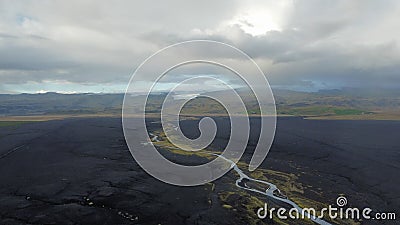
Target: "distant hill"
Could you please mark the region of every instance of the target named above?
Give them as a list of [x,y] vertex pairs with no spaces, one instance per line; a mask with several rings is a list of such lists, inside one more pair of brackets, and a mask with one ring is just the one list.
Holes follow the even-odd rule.
[[[277,89],[273,90],[278,114],[283,115],[288,115],[312,117],[325,116],[337,116],[385,114],[398,114],[400,107],[400,90],[386,89],[379,90],[353,89],[348,88],[337,90],[324,90],[317,92],[302,92]],[[6,94],[0,95],[0,116],[33,115],[82,114],[94,114],[99,113],[120,114],[124,95],[122,94],[68,94],[47,93],[43,94],[22,94],[12,95]],[[182,111],[185,114],[213,114],[226,113],[221,105],[215,101],[202,97],[197,97],[186,105]],[[259,109],[257,103],[251,92],[240,88],[238,92],[244,101],[246,105],[248,113],[253,114],[259,114]],[[158,93],[150,96],[147,107],[148,112],[155,113],[160,112],[162,102],[166,95],[162,93]],[[222,91],[215,92],[222,98],[229,98],[226,92]],[[135,96],[138,100],[144,96]]]
[[12,95],[6,94],[0,95],[0,115],[4,116],[13,115],[35,115],[58,114],[83,114],[90,113],[107,112],[111,113],[120,112],[123,99],[123,94],[63,94],[53,93],[38,94],[22,94]]
[[282,90],[274,90],[274,93],[278,110],[281,114],[314,116],[321,115],[334,115],[363,114],[383,112],[389,112],[398,111],[400,108],[400,91],[392,89],[379,89],[375,90],[363,89],[346,88],[339,90],[322,90],[318,92],[309,93],[305,92],[298,92]]

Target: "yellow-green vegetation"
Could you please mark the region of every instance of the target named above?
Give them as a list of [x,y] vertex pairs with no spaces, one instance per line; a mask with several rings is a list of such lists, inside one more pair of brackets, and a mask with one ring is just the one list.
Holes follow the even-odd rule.
[[[278,98],[276,103],[277,113],[279,115],[306,116],[333,116],[358,115],[373,114],[370,107],[360,105],[355,107],[351,104],[347,104],[348,100],[338,97],[337,97],[307,95],[297,99],[296,96],[286,96],[282,99]],[[218,102],[212,99],[205,97],[197,97],[187,102],[180,113],[182,115],[227,115],[225,108]],[[247,95],[242,96],[247,110],[238,114],[240,115],[244,114],[255,115],[260,115],[260,109],[254,96],[246,94]],[[148,107],[153,109],[147,112],[155,112],[157,107]],[[224,98],[229,98],[230,96],[223,95]],[[154,103],[158,103],[159,100],[155,100]]]
[[227,204],[223,204],[222,207],[228,209],[232,209],[233,207],[232,206]]
[[371,113],[355,115],[337,115],[319,116],[307,117],[307,119],[322,120],[328,119],[333,120],[400,120],[400,113],[398,112],[385,112],[377,111]]
[[[289,197],[294,193],[303,194],[305,187],[301,184],[303,183],[298,182],[298,177],[294,174],[290,174],[278,171],[264,169],[258,168],[258,169],[250,173],[250,177],[257,179],[269,181],[277,186],[281,191],[281,192]],[[240,162],[237,164],[241,169],[245,170],[248,166],[248,165],[242,162]]]
[[[258,218],[256,213],[259,208],[264,206],[265,200],[262,200],[258,197],[256,197],[241,189],[237,189],[235,192],[229,191],[219,193],[219,197],[223,204],[221,205],[224,209],[237,211],[242,214],[244,213],[245,219],[250,225],[261,224],[267,224],[267,222],[259,219]],[[268,180],[276,185],[286,193],[295,192],[299,194],[303,193],[303,189],[302,185],[296,182],[297,178],[294,174],[287,174],[282,172],[262,169],[258,169],[250,174],[251,177],[258,179]],[[152,143],[176,154],[185,155],[194,155],[207,158],[211,160],[217,157],[209,153],[217,153],[210,150],[193,152],[178,149],[176,146],[169,142],[164,133],[159,131],[154,131],[153,134],[157,135],[160,141]],[[248,164],[239,161],[237,164],[241,169],[247,170]],[[215,185],[208,183],[204,189],[214,191]],[[233,195],[240,196],[240,201],[236,202],[229,199]],[[283,222],[274,216],[273,222],[277,224],[286,224],[284,220]],[[239,177],[235,172],[235,179]],[[309,224],[305,221],[300,224]],[[211,204],[211,199],[209,199],[209,204]],[[289,196],[298,196],[293,194]],[[312,208],[312,205],[308,206]]]
[[[293,116],[316,117],[320,117],[320,119],[324,119],[321,117],[344,116],[355,116],[374,115],[375,113],[369,110],[349,107],[318,104],[314,103],[310,105],[299,106],[295,104],[294,105],[286,104],[277,104],[277,114],[282,116],[287,115]],[[227,115],[226,111],[223,106],[214,100],[202,97],[198,97],[193,100],[189,101],[183,108],[180,115],[218,115],[220,116]],[[260,110],[257,104],[251,104],[254,102],[250,102],[246,104],[247,112],[243,112],[239,114],[260,115]],[[370,116],[369,118],[374,118]]]
[[28,123],[31,123],[35,121],[0,121],[0,127],[18,126]]
[[304,189],[303,185],[299,182],[298,181],[298,177],[294,174],[283,173],[283,172],[271,170],[265,170],[265,175],[267,178],[275,180],[277,182],[274,184],[282,186],[284,188],[279,188],[286,193],[292,193],[296,192],[297,193],[304,194]]
[[[365,120],[400,120],[400,114],[398,113],[399,99],[397,96],[383,98],[371,95],[362,97],[349,95],[350,96],[342,95],[339,93],[332,93],[328,94],[320,93],[290,92],[292,91],[285,92],[277,91],[275,98],[277,115],[284,116],[300,116],[312,119],[352,119],[356,120],[360,119]],[[188,102],[183,108],[180,115],[213,116],[227,116],[226,109],[216,101],[205,97],[196,97]],[[238,113],[238,115],[249,115],[251,116],[260,114],[260,109],[256,100],[252,94],[241,92],[241,96],[246,107],[246,112]],[[220,92],[221,99],[228,99],[232,100],[229,95]]]
[[[215,188],[215,184],[213,183],[206,183],[204,186],[204,190],[209,192],[210,193],[214,192]],[[208,204],[211,206],[213,202],[212,201],[211,197],[209,195],[208,200]]]
[[198,97],[194,100],[191,100],[187,103],[186,103],[181,112],[181,114],[185,115],[190,114],[226,114],[226,111],[224,107],[218,102],[212,99],[207,98],[203,97]]
[[[303,92],[274,89],[273,91],[278,115],[309,117],[313,119],[348,119],[381,120],[400,120],[399,110],[400,105],[399,90],[394,90],[349,89],[337,90],[328,90],[317,92]],[[77,94],[65,95],[54,93],[35,95],[1,95],[2,104],[8,115],[35,115],[36,119],[44,120],[71,117],[86,117],[121,116],[121,103],[123,98],[123,94],[103,94],[99,95]],[[142,117],[141,103],[147,99],[146,106],[146,117],[160,117],[160,111],[167,93],[153,93],[148,96],[142,95],[136,96],[130,99],[130,105],[132,109],[129,114],[124,114],[125,117]],[[217,101],[199,96],[185,104],[180,115],[227,115],[225,110]],[[249,115],[258,115],[260,111],[257,100],[250,89],[238,89],[237,91],[245,105]],[[235,96],[225,91],[217,91],[212,94],[225,103],[236,102]],[[246,111],[238,114],[245,115]],[[14,107],[17,105],[26,107]]]
[[63,114],[41,115],[21,116],[12,116],[0,117],[0,122],[38,122],[54,120],[60,120],[68,118],[88,118],[109,117],[117,117],[120,115],[110,114],[97,113],[95,114]]
[[[241,189],[233,191],[226,191],[219,193],[219,198],[222,203],[224,208],[238,212],[238,216],[242,217],[242,219],[246,221],[246,223],[250,225],[269,224],[288,224],[287,221],[281,220],[275,216],[272,220],[268,218],[262,220],[258,218],[257,213],[258,209],[264,206],[265,200],[261,197],[252,195],[249,193]],[[312,223],[305,221],[295,221],[299,224],[312,224]],[[228,205],[232,207],[224,207]]]
[[[317,213],[323,208],[328,206],[328,204],[304,197],[305,190],[315,193],[319,196],[321,195],[320,190],[314,190],[312,185],[305,185],[298,181],[298,175],[267,169],[258,168],[257,170],[250,173],[249,176],[253,178],[267,181],[276,185],[283,194],[302,208],[314,208]],[[272,223],[277,224],[286,224],[289,221],[281,220],[275,216],[272,221],[258,219],[257,214],[257,210],[261,207],[263,207],[265,202],[269,200],[264,196],[250,193],[242,189],[236,188],[233,181],[231,189],[235,189],[235,191],[229,191],[229,190],[218,193],[219,198],[222,203],[221,206],[227,210],[231,210],[243,216],[247,223],[251,225],[262,224],[268,224]],[[156,145],[177,154],[184,155],[194,155],[206,158],[210,160],[217,158],[209,153],[219,153],[208,149],[194,152],[186,151],[179,149],[168,141],[163,132],[156,131],[154,134],[159,136],[160,141],[153,143]],[[327,220],[333,223],[342,224],[358,224],[354,221],[350,220]],[[212,192],[215,190],[215,183],[207,183],[205,186],[205,190]],[[239,161],[236,165],[244,171],[248,169],[248,164]],[[313,224],[312,220],[296,220],[296,224]],[[234,174],[236,180],[239,176],[236,172],[232,171],[230,172]],[[209,204],[212,204],[211,199],[209,199]]]
[[351,108],[340,107],[328,106],[308,106],[300,107],[280,106],[282,107],[278,107],[278,114],[287,114],[297,116],[330,116],[337,115],[335,116],[348,115],[356,115],[371,114],[371,112],[369,112],[362,110]]
[[213,152],[207,151],[188,151],[178,148],[174,145],[165,137],[165,133],[163,132],[156,131],[153,133],[159,137],[159,141],[157,142],[153,142],[153,144],[157,146],[167,150],[173,153],[181,155],[189,155],[187,156],[194,155],[204,157],[211,160],[215,158],[216,158],[216,156],[209,154]]
[[[311,185],[304,185],[298,181],[298,176],[291,174],[278,171],[261,169],[257,169],[257,170],[251,173],[251,177],[258,179],[268,180],[270,182],[276,185],[281,191],[284,194],[291,200],[302,208],[314,208],[316,211],[318,216],[321,215],[317,212],[319,212],[324,208],[328,207],[328,204],[304,197],[304,191],[307,189],[312,192],[317,193],[317,195],[322,194],[317,190],[313,190]],[[351,219],[343,220],[335,219],[337,220],[331,220],[331,222],[341,224],[359,224]],[[246,166],[246,164],[242,164],[239,166]],[[326,215],[324,219],[327,219]]]

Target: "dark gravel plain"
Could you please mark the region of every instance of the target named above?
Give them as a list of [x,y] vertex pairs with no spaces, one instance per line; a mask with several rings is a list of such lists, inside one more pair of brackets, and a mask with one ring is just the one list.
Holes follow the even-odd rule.
[[[223,207],[218,198],[218,190],[223,190],[227,187],[232,188],[233,181],[228,175],[215,182],[215,190],[209,185],[193,187],[179,187],[163,183],[151,177],[139,167],[133,159],[125,143],[122,131],[120,118],[77,118],[24,124],[17,127],[0,127],[0,224],[248,224],[245,220],[234,212]],[[398,177],[400,170],[400,142],[399,138],[400,123],[392,121],[330,121],[304,120],[300,118],[279,118],[276,137],[272,149],[262,167],[288,173],[300,174],[299,181],[322,191],[322,196],[317,196],[312,193],[303,193],[309,197],[333,205],[338,195],[345,194],[351,207],[369,207],[378,211],[395,211],[399,216],[400,202],[400,181]],[[196,136],[197,130],[191,127],[197,123],[194,119],[182,123],[184,131],[189,136]],[[222,147],[227,139],[228,131],[218,132],[218,138],[213,144],[213,148]],[[244,156],[244,160],[249,160],[256,135],[255,134]],[[219,118],[221,124],[227,124],[225,119]],[[258,125],[254,125],[255,133]]]

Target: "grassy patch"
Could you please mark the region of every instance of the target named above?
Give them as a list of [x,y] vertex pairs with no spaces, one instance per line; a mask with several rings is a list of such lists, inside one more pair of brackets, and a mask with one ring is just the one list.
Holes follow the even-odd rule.
[[333,110],[336,115],[359,115],[365,113],[364,111],[356,109],[335,109]]
[[[264,205],[264,203],[269,200],[264,196],[245,191],[235,186],[233,189],[218,192],[218,196],[221,202],[221,207],[234,213],[237,212],[241,219],[250,225],[267,224],[286,224],[294,222],[297,224],[314,224],[311,220],[304,219],[294,220],[281,220],[277,218],[260,220],[257,216],[257,210]],[[307,189],[313,190],[312,185],[303,185],[299,180],[298,174],[288,173],[267,169],[258,168],[256,171],[254,171],[249,174],[252,178],[269,181],[277,186],[283,194],[303,208],[313,207],[319,212],[323,207],[327,207],[328,205],[317,200],[307,198],[303,195]],[[185,155],[194,155],[207,158],[210,160],[215,159],[216,156],[209,154],[214,152],[208,148],[207,151],[191,152],[181,150],[168,141],[163,132],[157,131],[152,132],[159,136],[160,142],[152,142],[157,146],[170,151],[176,154]],[[238,167],[246,171],[248,167],[248,164],[243,162],[237,162]],[[344,220],[336,221],[329,221],[347,224],[356,224],[355,221],[349,220]],[[216,185],[208,183],[205,187],[206,190],[214,191]],[[238,176],[236,172],[232,172],[235,174],[231,184],[233,185]],[[275,203],[270,202],[274,207],[278,207]],[[209,204],[212,204],[211,199],[209,199]],[[228,162],[226,166],[231,166]],[[264,187],[266,190],[268,187]]]
[[35,121],[0,121],[0,127],[18,126],[28,123],[31,123]]
[[298,116],[319,116],[326,115],[324,116],[331,115],[361,115],[366,113],[368,113],[362,110],[351,108],[345,108],[330,106],[306,106],[304,107],[286,107],[278,108],[278,113],[282,114],[286,114]]

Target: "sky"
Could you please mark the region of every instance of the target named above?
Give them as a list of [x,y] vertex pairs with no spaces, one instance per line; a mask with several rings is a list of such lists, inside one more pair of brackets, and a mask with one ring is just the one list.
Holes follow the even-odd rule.
[[[299,90],[312,91],[346,87],[369,88],[399,88],[400,80],[400,1],[356,1],[316,1],[312,0],[306,1],[291,0],[273,1],[264,0],[260,1],[149,1],[30,1],[0,0],[0,93],[35,93],[51,91],[63,93],[90,92],[124,92],[134,70],[148,57],[160,49],[179,42],[196,39],[214,40],[232,45],[242,50],[255,60],[265,74],[272,87]],[[192,68],[191,73],[203,74],[208,72],[200,68]]]

